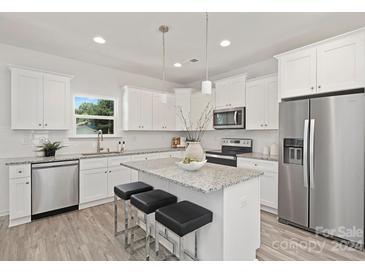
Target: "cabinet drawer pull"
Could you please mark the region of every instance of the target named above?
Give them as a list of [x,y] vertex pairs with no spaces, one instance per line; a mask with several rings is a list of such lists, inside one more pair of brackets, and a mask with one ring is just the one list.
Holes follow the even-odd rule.
[[27,184],[29,184],[29,182],[24,183]]
[[23,172],[20,170],[17,172],[20,174]]

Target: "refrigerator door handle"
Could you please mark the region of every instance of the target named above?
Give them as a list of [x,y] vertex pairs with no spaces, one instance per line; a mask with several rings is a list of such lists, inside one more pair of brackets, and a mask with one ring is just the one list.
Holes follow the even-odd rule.
[[315,185],[314,178],[314,139],[315,123],[315,119],[311,119],[310,128],[310,148],[309,146],[310,160],[309,158],[310,166],[309,168],[310,172],[310,180],[311,184],[309,188],[314,189]]
[[307,119],[305,119],[304,124],[304,133],[303,140],[304,138],[303,147],[303,169],[304,187],[307,188],[308,188],[308,148],[308,136],[309,124],[309,120]]

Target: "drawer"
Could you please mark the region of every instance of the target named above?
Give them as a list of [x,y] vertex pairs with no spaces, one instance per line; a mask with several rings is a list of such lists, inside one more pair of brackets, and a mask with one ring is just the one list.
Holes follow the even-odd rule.
[[242,158],[238,158],[237,162],[237,166],[240,167],[245,167],[259,170],[272,172],[277,173],[278,173],[278,162],[272,161],[260,160],[248,159]]
[[131,161],[131,157],[129,156],[123,156],[119,157],[112,157],[108,158],[108,167],[115,167],[120,166],[120,163]]
[[101,168],[107,168],[108,164],[108,159],[106,158],[97,158],[93,159],[84,159],[80,160],[80,170],[85,170]]
[[18,165],[10,166],[9,169],[9,178],[19,178],[30,177],[31,175],[31,171],[30,164],[27,164],[23,165]]

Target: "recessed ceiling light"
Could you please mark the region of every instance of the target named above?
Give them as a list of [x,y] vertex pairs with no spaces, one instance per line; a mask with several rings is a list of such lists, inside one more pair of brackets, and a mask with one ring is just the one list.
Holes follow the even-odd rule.
[[224,40],[220,42],[220,46],[225,47],[227,47],[231,45],[231,42],[228,40]]
[[105,44],[106,42],[106,41],[103,37],[99,36],[97,36],[93,38],[94,42],[100,44]]
[[181,63],[175,63],[174,66],[175,67],[179,68],[183,66],[182,65]]

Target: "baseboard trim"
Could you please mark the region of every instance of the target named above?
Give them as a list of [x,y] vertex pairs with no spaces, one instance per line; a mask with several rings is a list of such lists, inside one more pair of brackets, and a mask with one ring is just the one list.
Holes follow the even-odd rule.
[[267,212],[271,213],[272,214],[276,215],[278,214],[278,210],[274,208],[261,204],[261,210]]
[[18,219],[9,220],[9,227],[11,227],[27,223],[30,223],[31,221],[31,216],[25,216],[27,217],[17,218]]
[[7,210],[2,210],[4,211],[0,211],[0,217],[6,216],[9,215],[9,211]]
[[83,203],[79,205],[79,210],[95,206],[100,205],[111,202],[115,199],[113,197],[109,197],[107,198],[106,198],[95,201]]

